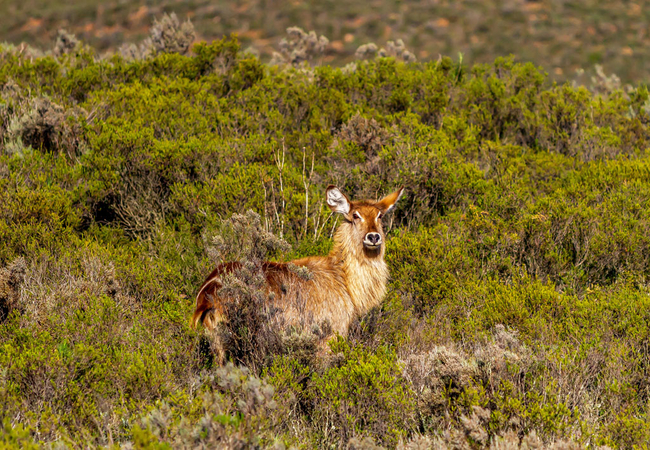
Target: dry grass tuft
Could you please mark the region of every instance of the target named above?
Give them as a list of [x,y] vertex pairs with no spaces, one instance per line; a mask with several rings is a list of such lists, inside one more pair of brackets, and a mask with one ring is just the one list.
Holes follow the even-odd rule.
[[319,37],[315,31],[306,32],[298,27],[290,27],[286,29],[287,37],[283,38],[280,43],[280,53],[274,52],[271,64],[290,64],[297,67],[303,63],[311,61],[316,58],[322,56],[329,43],[328,39],[322,35]]
[[369,59],[373,57],[392,57],[405,62],[415,62],[417,59],[415,55],[407,49],[402,39],[398,39],[397,41],[388,41],[386,47],[387,48],[380,48],[374,43],[362,44],[356,51],[354,56],[358,59]]
[[343,140],[355,143],[365,152],[368,157],[376,156],[384,145],[388,143],[391,137],[391,133],[384,129],[374,118],[368,119],[357,113],[342,127],[339,135]]
[[181,23],[174,12],[170,15],[165,14],[160,21],[155,20],[151,32],[150,40],[152,49],[157,53],[178,53],[184,55],[188,53],[191,45],[195,38],[195,32],[192,23],[188,20]]
[[54,55],[58,57],[67,54],[74,52],[80,45],[79,41],[74,34],[68,32],[64,29],[59,29],[57,35],[55,46],[53,50]]
[[376,444],[372,438],[368,437],[354,437],[349,440],[348,445],[348,450],[383,450],[385,447]]
[[80,108],[72,108],[66,111],[63,107],[53,102],[49,97],[35,97],[30,103],[20,103],[14,106],[15,110],[9,119],[5,135],[10,148],[20,148],[15,144],[21,142],[23,146],[41,150],[72,155],[78,154],[81,150],[83,141],[82,136],[83,132],[77,118],[86,113]]
[[105,295],[120,301],[129,303],[133,301],[124,291],[118,279],[113,263],[91,254],[83,254],[76,260],[69,256],[44,256],[33,261],[24,282],[20,302],[30,322],[34,323],[48,316],[50,312],[56,311],[64,315],[71,314],[76,310],[84,307],[84,303],[91,299]]
[[496,383],[502,379],[508,379],[513,377],[508,370],[509,364],[516,363],[521,371],[526,371],[535,361],[531,350],[520,342],[515,331],[507,329],[502,324],[497,324],[494,329],[492,339],[477,345],[474,351],[474,357],[484,376],[488,379],[490,383]]
[[457,396],[461,394],[464,389],[468,387],[473,377],[478,376],[479,372],[476,362],[450,347],[437,346],[427,352],[411,354],[401,361],[403,368],[403,375],[410,384],[418,397],[419,409],[425,410],[427,415],[440,416],[444,411],[448,403],[447,395]]
[[401,38],[396,41],[388,41],[385,49],[383,48],[379,50],[378,55],[380,57],[394,57],[398,59],[402,60],[406,62],[412,62],[416,61],[415,55],[409,51],[407,49]]
[[169,15],[165,13],[160,20],[155,19],[148,38],[139,45],[128,43],[122,45],[119,49],[120,54],[129,61],[143,59],[154,56],[161,53],[177,53],[183,55],[187,55],[196,37],[194,27],[189,20],[181,23],[174,12]]

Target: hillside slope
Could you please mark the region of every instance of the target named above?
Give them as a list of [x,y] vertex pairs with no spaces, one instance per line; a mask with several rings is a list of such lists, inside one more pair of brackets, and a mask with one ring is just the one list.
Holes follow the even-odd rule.
[[[61,46],[58,56],[32,57],[9,45],[0,50],[0,419],[4,427],[0,445],[23,447],[60,442],[73,448],[130,444],[135,448],[214,446],[385,447],[419,448],[453,446],[472,449],[490,445],[631,447],[649,441],[650,227],[649,92],[644,86],[596,95],[583,88],[551,84],[537,67],[502,58],[469,69],[448,57],[431,63],[408,63],[381,57],[346,67],[269,65],[240,50],[237,41],[226,38],[196,45],[187,56],[157,48],[144,59],[98,58],[90,48]],[[389,224],[387,256],[392,277],[384,305],[360,320],[348,337],[333,341],[331,355],[316,355],[311,331],[287,331],[272,357],[246,354],[249,322],[240,329],[241,353],[233,353],[234,365],[213,367],[209,336],[188,327],[195,291],[216,261],[250,255],[246,235],[262,227],[289,241],[294,250],[267,255],[281,259],[327,252],[334,223],[322,202],[325,187],[332,182],[355,198],[375,198],[402,184],[407,190]],[[251,209],[245,227],[227,218]]]
[[650,0],[620,2],[611,0],[588,1],[524,0],[453,1],[443,0],[416,1],[376,0],[361,3],[337,0],[258,1],[254,0],[211,2],[200,0],[179,1],[171,0],[106,1],[88,0],[24,0],[20,2],[5,1],[0,4],[0,39],[17,45],[24,42],[42,49],[50,48],[60,28],[66,29],[94,47],[103,50],[116,50],[125,42],[134,42],[148,35],[155,18],[162,14],[175,12],[182,20],[191,19],[200,39],[210,40],[237,32],[245,47],[252,46],[267,62],[288,28],[296,25],[315,30],[331,40],[326,61],[341,66],[353,59],[356,48],[371,41],[383,47],[389,41],[401,38],[420,60],[435,60],[440,55],[456,55],[461,52],[468,63],[489,63],[497,57],[511,54],[542,67],[556,80],[574,80],[577,69],[591,70],[594,64],[604,65],[606,73],[615,73],[626,83],[648,82],[650,65],[650,35],[647,25],[650,20]]

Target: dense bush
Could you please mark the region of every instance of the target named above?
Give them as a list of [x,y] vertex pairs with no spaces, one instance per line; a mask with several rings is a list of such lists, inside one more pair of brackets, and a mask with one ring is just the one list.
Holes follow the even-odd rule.
[[[285,60],[267,66],[240,48],[233,37],[189,47],[191,27],[169,16],[157,24],[149,51],[101,58],[63,33],[59,51],[38,58],[3,47],[0,65],[0,419],[5,430],[0,446],[59,443],[72,446],[230,446],[349,446],[353,448],[451,446],[462,448],[556,446],[641,446],[648,440],[650,306],[648,286],[650,245],[648,144],[650,135],[647,87],[593,94],[585,89],[549,83],[540,69],[508,59],[470,68],[448,58],[417,64],[402,53],[355,63],[343,69],[312,66],[323,42],[314,35],[294,30],[296,41],[284,43]],[[376,197],[401,184],[407,191],[389,222],[387,258],[392,276],[386,301],[355,324],[349,336],[332,339],[329,352],[318,351],[312,331],[271,329],[255,306],[260,295],[258,265],[263,258],[288,258],[327,252],[336,223],[323,204],[324,189],[333,182],[355,197]],[[196,290],[213,265],[231,257],[250,262],[229,287],[240,301],[227,331],[229,359],[249,367],[215,365],[211,337],[188,326]]]

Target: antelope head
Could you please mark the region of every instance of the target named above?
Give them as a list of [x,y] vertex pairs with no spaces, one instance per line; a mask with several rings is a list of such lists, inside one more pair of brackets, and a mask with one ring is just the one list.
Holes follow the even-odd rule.
[[355,246],[357,250],[362,250],[368,256],[375,256],[383,254],[383,247],[385,240],[385,236],[382,225],[382,217],[391,211],[403,192],[403,187],[376,202],[366,201],[352,201],[335,186],[331,185],[327,189],[326,194],[327,204],[333,212],[341,214],[345,221],[342,225],[348,238],[348,244]]

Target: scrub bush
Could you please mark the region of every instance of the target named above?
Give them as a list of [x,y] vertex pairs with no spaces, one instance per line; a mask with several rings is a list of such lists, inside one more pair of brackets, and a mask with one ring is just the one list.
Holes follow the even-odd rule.
[[[404,53],[355,62],[354,68],[290,66],[321,54],[324,40],[293,30],[308,48],[283,44],[290,64],[271,66],[240,50],[235,37],[192,45],[192,29],[169,16],[157,23],[150,45],[129,56],[99,57],[87,46],[60,44],[68,50],[57,57],[2,46],[0,60],[0,416],[4,429],[0,445],[134,446],[317,447],[483,448],[642,447],[650,434],[647,419],[650,321],[648,189],[649,93],[643,84],[620,91],[612,82],[599,94],[575,86],[551,84],[539,68],[507,58],[469,68],[447,57],[427,63],[404,62]],[[391,277],[385,302],[354,324],[348,336],[332,338],[328,350],[316,345],[326,329],[290,330],[268,323],[260,309],[260,261],[327,253],[337,222],[320,199],[331,182],[357,198],[376,198],[403,184],[405,195],[385,224]],[[197,288],[217,262],[244,259],[247,269],[229,285],[234,297],[227,365],[217,368],[209,335],[188,326]]]

